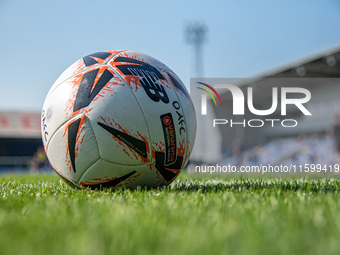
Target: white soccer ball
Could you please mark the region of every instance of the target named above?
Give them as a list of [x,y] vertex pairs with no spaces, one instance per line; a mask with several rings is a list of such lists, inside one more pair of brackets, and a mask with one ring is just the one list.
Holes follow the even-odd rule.
[[173,181],[188,162],[195,138],[196,130],[196,116],[189,94],[182,82],[171,69],[159,61],[147,55],[138,52],[117,50],[99,52],[84,57],[73,64],[59,77],[50,90],[45,100],[42,112],[42,138],[46,154],[52,166],[59,176],[72,186],[96,188],[105,187],[116,188],[124,186],[132,189],[138,187],[155,187],[167,185]]

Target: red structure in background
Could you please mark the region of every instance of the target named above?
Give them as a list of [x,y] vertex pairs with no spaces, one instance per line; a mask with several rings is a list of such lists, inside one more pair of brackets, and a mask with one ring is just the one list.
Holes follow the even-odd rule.
[[40,139],[41,135],[40,134],[40,113],[26,112],[0,112],[0,138],[31,138]]
[[18,168],[25,169],[29,169],[31,168],[37,170],[43,168],[48,168],[49,166],[48,162],[43,161],[47,159],[41,154],[43,153],[40,129],[40,112],[18,112],[4,111],[0,113],[0,170],[16,169]]

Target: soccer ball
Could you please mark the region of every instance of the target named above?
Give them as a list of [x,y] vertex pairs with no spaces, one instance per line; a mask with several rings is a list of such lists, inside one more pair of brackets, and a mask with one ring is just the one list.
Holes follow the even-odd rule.
[[124,186],[131,189],[138,187],[157,187],[167,185],[173,181],[188,162],[195,138],[196,130],[196,116],[189,94],[182,82],[171,69],[159,61],[147,55],[138,52],[114,50],[99,52],[83,57],[68,68],[57,80],[49,91],[44,103],[42,113],[42,138],[46,154],[53,168],[60,177],[73,187],[108,188],[116,188]]

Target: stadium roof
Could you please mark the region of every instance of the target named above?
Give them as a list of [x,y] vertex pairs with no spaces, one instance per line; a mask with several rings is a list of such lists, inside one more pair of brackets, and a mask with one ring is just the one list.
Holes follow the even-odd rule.
[[290,62],[272,70],[268,72],[263,73],[258,76],[260,78],[269,78],[273,77],[284,78],[296,78],[301,77],[308,78],[312,78],[316,77],[321,78],[336,78],[340,77],[340,45],[336,45],[329,48],[327,48],[309,55]]
[[6,112],[0,112],[0,138],[41,138],[40,127],[40,113],[32,112],[12,112],[8,111]]
[[[246,89],[246,86],[252,86],[256,91],[256,99],[253,99],[257,105],[260,105],[268,100],[271,102],[271,89],[272,85],[268,85],[268,80],[265,78],[340,78],[340,45],[337,45],[330,48],[314,53],[302,58],[293,61],[278,68],[275,68],[252,78],[228,79],[233,84],[241,88],[245,93]],[[223,100],[232,100],[231,94],[228,89],[220,89]],[[275,83],[275,87],[287,86],[287,82],[283,80],[277,80]]]

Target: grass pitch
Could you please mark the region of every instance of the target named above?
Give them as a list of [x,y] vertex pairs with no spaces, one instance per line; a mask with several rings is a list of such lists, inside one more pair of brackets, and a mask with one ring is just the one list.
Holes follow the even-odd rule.
[[193,180],[184,174],[171,186],[163,189],[147,191],[143,190],[131,191],[127,190],[109,191],[75,190],[67,186],[55,175],[0,175],[0,254],[160,254],[287,254],[340,254],[340,182],[336,180],[309,180],[303,179],[291,180]]

